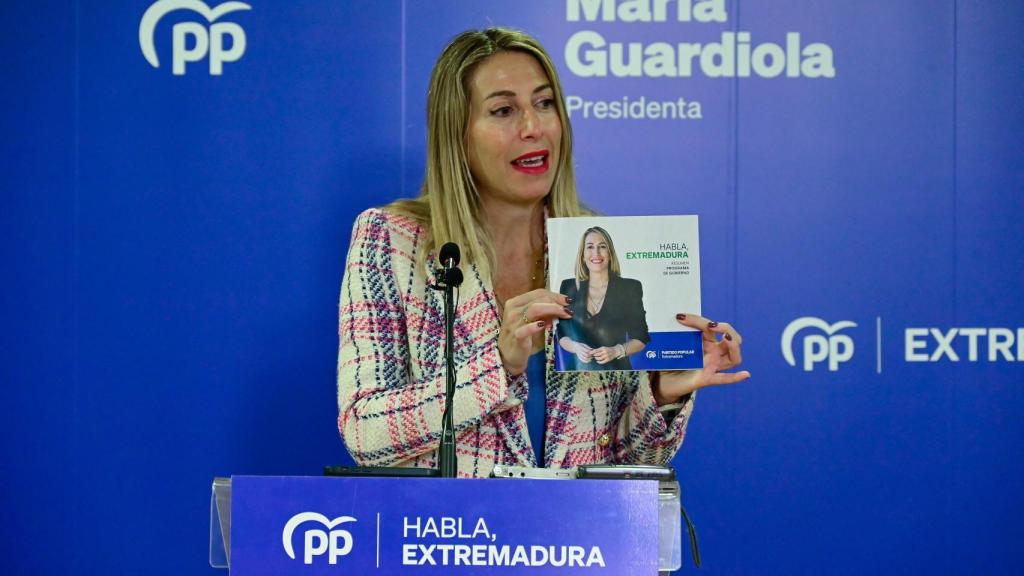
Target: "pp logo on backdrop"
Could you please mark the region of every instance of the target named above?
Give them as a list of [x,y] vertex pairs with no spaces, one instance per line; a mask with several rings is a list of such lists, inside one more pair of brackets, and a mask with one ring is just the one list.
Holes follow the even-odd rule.
[[303,540],[303,562],[308,565],[313,563],[314,557],[322,556],[327,553],[329,564],[334,565],[339,558],[350,553],[353,547],[353,539],[351,533],[347,530],[334,528],[342,524],[356,522],[355,518],[348,516],[341,516],[332,520],[321,514],[314,512],[302,512],[292,517],[286,524],[282,533],[282,541],[285,551],[293,561],[296,557],[292,542],[293,534],[300,525],[307,522],[315,522],[323,526],[326,530],[315,527],[311,527],[305,530]]
[[139,26],[139,41],[142,52],[147,61],[156,69],[160,65],[154,43],[154,36],[157,23],[168,13],[177,10],[190,10],[202,15],[209,24],[197,22],[179,22],[172,27],[172,73],[179,76],[185,74],[187,63],[200,61],[209,56],[209,74],[222,75],[224,63],[237,61],[244,55],[246,48],[246,35],[241,26],[233,22],[216,22],[222,15],[241,10],[251,10],[251,5],[236,1],[223,2],[212,9],[200,0],[158,0],[145,11]]
[[837,371],[840,363],[850,360],[853,356],[855,348],[853,340],[847,335],[837,333],[841,330],[858,326],[852,321],[840,321],[830,325],[822,319],[814,317],[801,317],[790,323],[783,332],[781,342],[782,353],[786,361],[792,366],[797,366],[793,350],[793,341],[798,332],[806,328],[814,328],[822,333],[808,333],[803,338],[803,371],[812,371],[816,363],[827,362],[829,371]]

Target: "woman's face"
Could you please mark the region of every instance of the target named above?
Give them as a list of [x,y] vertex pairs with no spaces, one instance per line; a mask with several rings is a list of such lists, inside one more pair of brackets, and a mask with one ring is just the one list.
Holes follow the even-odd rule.
[[481,62],[469,78],[470,114],[465,142],[467,159],[474,181],[484,200],[516,204],[531,204],[544,198],[551,189],[560,151],[561,126],[556,103],[550,82],[540,64],[530,55],[518,52],[500,52]]
[[584,242],[584,260],[587,267],[591,274],[603,271],[608,269],[610,257],[607,240],[598,232],[591,232],[586,235]]

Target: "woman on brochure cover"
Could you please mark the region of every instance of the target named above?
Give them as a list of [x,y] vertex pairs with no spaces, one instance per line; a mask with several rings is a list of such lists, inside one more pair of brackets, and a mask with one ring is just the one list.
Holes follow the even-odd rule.
[[564,361],[563,370],[632,370],[629,356],[641,351],[650,340],[643,302],[642,284],[637,280],[622,277],[619,261],[610,234],[604,229],[596,226],[587,229],[582,235],[575,264],[575,278],[564,279],[558,291],[572,300],[572,319],[560,320],[557,325],[558,344],[563,352],[558,356]]

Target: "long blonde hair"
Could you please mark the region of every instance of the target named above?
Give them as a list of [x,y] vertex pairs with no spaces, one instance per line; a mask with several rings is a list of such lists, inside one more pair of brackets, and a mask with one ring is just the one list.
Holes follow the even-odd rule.
[[546,199],[548,215],[554,217],[580,216],[590,212],[579,203],[573,169],[571,128],[565,108],[563,91],[553,62],[539,42],[525,32],[504,28],[490,28],[483,30],[470,30],[457,35],[440,55],[433,69],[427,100],[427,155],[425,175],[419,197],[397,201],[387,206],[388,210],[414,218],[427,228],[429,236],[420,257],[446,242],[456,242],[461,248],[464,261],[475,263],[485,278],[493,272],[493,244],[480,219],[481,207],[479,192],[470,172],[464,143],[469,121],[470,107],[469,78],[480,63],[497,53],[508,51],[522,52],[533,56],[544,70],[550,82],[562,128],[559,154],[552,187]]

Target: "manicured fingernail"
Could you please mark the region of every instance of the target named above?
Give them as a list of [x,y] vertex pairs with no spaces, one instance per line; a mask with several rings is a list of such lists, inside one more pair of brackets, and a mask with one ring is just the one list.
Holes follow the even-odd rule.
[[567,304],[571,304],[574,301],[573,298],[566,296],[565,295],[565,299],[567,303]]
[[717,327],[719,323],[715,321],[711,321],[708,323],[708,327],[711,328]]
[[537,321],[536,324],[539,327],[544,327],[546,323],[544,322],[546,321]]
[[573,315],[573,311],[570,307],[566,306],[564,306],[563,309],[565,312],[571,315]]
[[686,318],[686,314],[676,314],[676,316],[675,316],[677,320],[685,320]]
[[731,334],[727,333],[726,333],[724,337],[727,340],[732,340],[732,338]]

